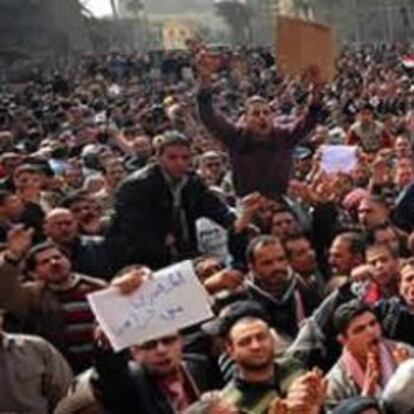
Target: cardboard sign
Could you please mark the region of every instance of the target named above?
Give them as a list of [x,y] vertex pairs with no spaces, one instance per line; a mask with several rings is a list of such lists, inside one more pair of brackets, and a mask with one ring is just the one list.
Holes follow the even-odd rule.
[[214,316],[210,307],[208,294],[195,275],[191,261],[187,261],[172,266],[155,273],[153,278],[145,283],[131,295],[121,295],[116,288],[109,288],[89,295],[88,300],[97,319],[115,351],[119,351],[132,346],[173,333],[180,329],[199,323]]
[[335,58],[336,54],[335,41],[333,30],[327,26],[293,17],[282,16],[278,16],[276,28],[276,55],[279,69],[282,74],[293,77],[302,76],[311,71],[318,71],[322,82],[330,82],[334,79],[335,73]]

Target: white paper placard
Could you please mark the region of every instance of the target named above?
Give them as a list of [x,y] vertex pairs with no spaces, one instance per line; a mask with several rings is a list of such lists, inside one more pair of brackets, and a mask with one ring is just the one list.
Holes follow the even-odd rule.
[[191,261],[186,261],[161,270],[155,273],[152,279],[144,283],[137,291],[130,295],[121,295],[117,289],[112,287],[89,295],[88,300],[97,319],[115,351],[118,351],[143,342],[161,337],[210,318],[214,316],[210,307],[208,294],[195,274]]
[[331,173],[340,172],[349,173],[356,167],[357,163],[357,146],[337,145],[325,145],[321,147],[322,153],[321,166],[322,170],[329,174]]

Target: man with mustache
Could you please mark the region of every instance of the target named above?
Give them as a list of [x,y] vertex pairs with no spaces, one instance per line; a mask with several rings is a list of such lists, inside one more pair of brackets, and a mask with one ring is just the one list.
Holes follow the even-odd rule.
[[326,403],[326,409],[331,410],[341,401],[345,399],[355,397],[359,395],[380,398],[384,388],[400,363],[409,358],[414,356],[414,350],[407,345],[398,344],[383,338],[380,324],[376,316],[371,308],[357,300],[352,300],[338,308],[334,315],[334,324],[338,334],[337,338],[343,348],[342,355],[327,376],[328,384]]
[[307,287],[304,282],[290,267],[284,247],[278,238],[271,236],[259,236],[251,241],[247,249],[247,259],[250,272],[247,283],[247,291],[250,298],[258,303],[264,308],[271,319],[271,326],[283,335],[293,339],[297,335],[299,323],[312,312],[319,303],[318,294]]
[[83,191],[79,190],[68,195],[63,202],[63,207],[70,210],[78,223],[79,233],[84,235],[95,236],[103,234],[103,218],[99,211],[99,207],[96,201],[94,200]]
[[[0,267],[1,280],[0,285],[0,306],[8,311],[17,319],[21,329],[25,332],[38,335],[48,340],[62,352],[76,373],[88,368],[92,362],[94,317],[86,299],[87,295],[106,286],[104,281],[79,274],[73,272],[69,260],[58,246],[49,242],[35,246],[26,254],[31,245],[32,230],[27,230],[23,228],[15,228],[8,234],[8,247],[1,260]],[[17,264],[25,257],[26,272],[31,276],[32,280],[25,283]]]
[[[286,192],[293,163],[293,151],[295,146],[313,130],[321,116],[321,104],[318,89],[314,88],[311,92],[308,106],[304,114],[300,115],[287,125],[282,125],[274,120],[274,113],[266,99],[259,96],[250,97],[245,104],[246,109],[242,122],[235,124],[228,120],[213,107],[212,76],[217,69],[217,65],[214,56],[203,50],[197,57],[197,68],[201,86],[197,97],[200,116],[202,121],[211,134],[225,145],[229,151],[230,161],[232,166],[234,183],[237,196],[241,197],[256,191],[270,198],[282,195]],[[313,77],[314,84],[319,82],[316,72]]]
[[[221,386],[221,378],[203,355],[193,354],[186,354],[183,348],[184,338],[180,332],[173,329],[169,333],[147,341],[142,341],[137,333],[136,345],[120,352],[114,352],[104,334],[99,329],[96,338],[94,373],[90,382],[106,412],[113,414],[121,413],[126,414],[144,413],[171,414],[181,413],[198,400],[204,392],[210,391]],[[111,282],[111,286],[117,289],[121,295],[130,295],[138,289],[152,276],[148,268],[141,267],[132,270],[126,268]]]

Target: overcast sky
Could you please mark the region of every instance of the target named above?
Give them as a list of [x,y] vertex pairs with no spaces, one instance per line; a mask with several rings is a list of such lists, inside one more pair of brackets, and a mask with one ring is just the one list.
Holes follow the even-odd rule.
[[111,14],[110,0],[84,0],[85,3],[92,12],[97,16],[102,16]]

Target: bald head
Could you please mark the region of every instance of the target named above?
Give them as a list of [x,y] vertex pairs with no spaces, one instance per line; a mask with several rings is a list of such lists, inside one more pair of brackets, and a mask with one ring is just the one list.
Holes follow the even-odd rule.
[[47,215],[45,219],[44,227],[44,231],[48,238],[54,242],[59,245],[63,245],[72,243],[78,235],[78,228],[76,220],[73,214],[69,209],[63,208],[57,208],[51,210]]

